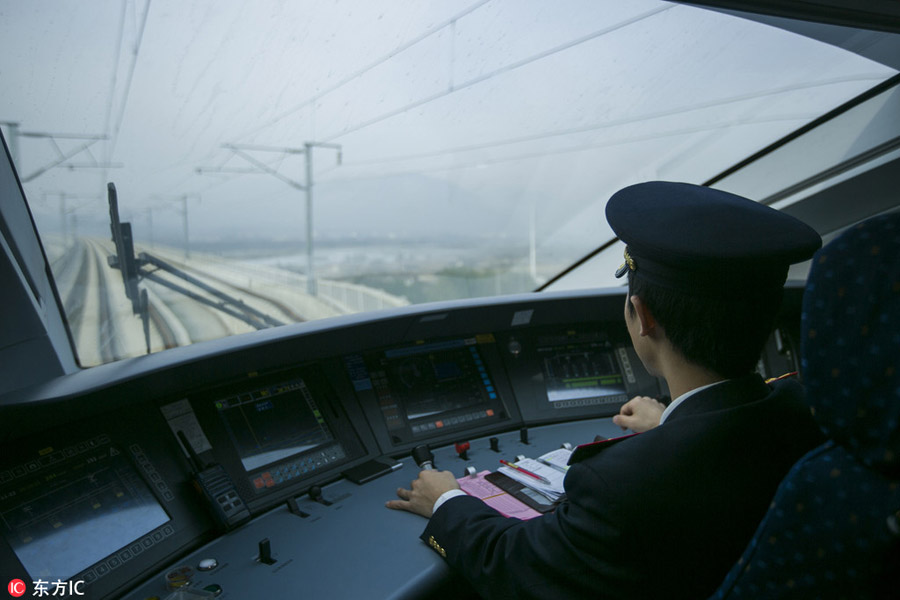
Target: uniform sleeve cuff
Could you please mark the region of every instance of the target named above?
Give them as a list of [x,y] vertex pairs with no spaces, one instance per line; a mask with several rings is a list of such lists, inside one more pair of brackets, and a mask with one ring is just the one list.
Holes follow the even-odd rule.
[[440,495],[433,505],[432,514],[437,511],[440,506],[450,499],[457,496],[464,496],[468,494],[460,489],[453,489],[443,493],[441,496]]

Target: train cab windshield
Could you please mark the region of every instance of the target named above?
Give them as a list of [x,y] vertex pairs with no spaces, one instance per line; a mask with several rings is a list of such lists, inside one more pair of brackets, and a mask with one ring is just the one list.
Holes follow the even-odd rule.
[[[895,76],[897,68],[846,44],[799,34],[783,23],[668,2],[478,2],[260,2],[93,2],[87,5],[8,3],[0,9],[0,67],[6,90],[0,102],[1,126],[41,238],[80,366],[89,366],[279,325],[426,302],[532,291],[553,280],[552,289],[611,285],[621,247],[609,247],[589,274],[556,283],[556,275],[615,237],[602,216],[607,197],[626,184],[655,179],[702,183]],[[773,180],[755,175],[718,184],[756,199],[770,198],[809,176],[796,169]],[[831,168],[847,149],[806,142],[802,151],[810,175]],[[109,181],[115,184],[119,226],[111,226]],[[114,242],[124,224],[128,249]]]
[[[803,396],[802,340],[833,337],[829,329],[803,336],[804,286],[820,272],[808,259],[819,246],[871,222],[875,233],[900,207],[900,9],[893,3],[615,0],[110,0],[39,2],[0,0],[0,443],[0,574],[12,597],[48,595],[97,599],[310,597],[420,600],[475,597],[472,585],[526,584],[504,565],[474,582],[462,582],[456,558],[492,570],[487,543],[468,553],[440,528],[440,514],[485,503],[457,496],[412,515],[410,481],[434,475],[500,507],[487,517],[535,518],[537,526],[638,503],[665,518],[670,494],[698,516],[660,524],[672,545],[639,544],[607,523],[649,523],[609,517],[583,528],[529,529],[580,544],[588,551],[540,552],[559,561],[586,598],[618,591],[593,589],[593,551],[626,552],[682,578],[672,597],[709,597],[747,548],[812,557],[771,543],[747,546],[784,474],[823,439]],[[818,389],[848,391],[854,382],[896,377],[885,324],[900,285],[861,267],[892,268],[890,246],[857,243],[833,255],[848,279],[832,296],[866,296],[873,318],[855,327],[859,353],[819,367]],[[635,227],[635,189],[681,191],[738,210],[689,235],[696,212],[651,204],[658,229]],[[897,483],[844,455],[853,479],[835,479],[833,467],[819,478],[843,487],[835,502],[794,502],[810,510],[842,508],[851,491],[877,489],[878,503],[896,511]],[[618,482],[570,501],[587,470],[566,470],[575,451],[592,464],[673,432],[688,433],[617,465]],[[842,568],[882,547],[857,530],[816,554],[866,584],[869,571]],[[641,295],[642,276],[647,297],[667,295],[701,360],[661,333]],[[853,511],[846,527],[872,522],[896,549],[900,514],[874,514],[876,503]],[[639,396],[658,410],[650,431],[623,433],[622,416]],[[854,409],[866,427],[896,428],[896,415],[881,419],[882,397]],[[697,428],[717,435],[714,451],[686,427],[685,410],[730,426]],[[704,474],[644,467],[698,456]],[[615,597],[631,597],[631,584],[668,585],[670,578],[640,574]],[[699,254],[706,260],[692,279],[669,276]],[[706,538],[736,529],[729,556]],[[632,486],[638,500],[588,506]],[[789,586],[809,584],[799,565],[787,578]],[[688,397],[717,396],[704,413]],[[719,485],[733,487],[735,502],[720,502]],[[689,574],[668,559],[688,560],[700,550]],[[877,458],[896,470],[896,446]],[[758,470],[766,486],[733,475]],[[594,542],[608,532],[631,547]],[[723,389],[748,394],[733,408]],[[730,241],[749,242],[738,255],[726,251]],[[749,405],[753,419],[728,416]]]

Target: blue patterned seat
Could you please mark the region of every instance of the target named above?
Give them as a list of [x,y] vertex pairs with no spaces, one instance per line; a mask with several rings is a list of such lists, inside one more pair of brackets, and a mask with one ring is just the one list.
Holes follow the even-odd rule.
[[873,218],[846,231],[818,252],[813,261],[803,302],[801,371],[813,413],[829,440],[796,463],[778,488],[772,505],[744,553],[712,599],[823,598],[871,599],[900,598],[900,381],[900,214]]

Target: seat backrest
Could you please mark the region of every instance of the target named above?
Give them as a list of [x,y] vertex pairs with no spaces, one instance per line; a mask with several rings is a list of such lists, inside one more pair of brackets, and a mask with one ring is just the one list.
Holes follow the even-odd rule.
[[801,371],[810,406],[828,441],[796,462],[778,488],[771,507],[745,551],[712,599],[804,598],[900,598],[900,213],[877,217],[850,228],[819,251],[814,258],[804,296],[801,329]]

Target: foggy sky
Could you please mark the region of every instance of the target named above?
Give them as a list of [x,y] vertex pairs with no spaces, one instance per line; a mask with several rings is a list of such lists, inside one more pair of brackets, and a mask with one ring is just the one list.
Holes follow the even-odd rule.
[[[773,28],[700,9],[654,1],[541,0],[225,1],[143,0],[42,1],[0,0],[0,122],[17,121],[22,132],[107,135],[65,163],[24,185],[40,229],[59,231],[62,192],[81,232],[106,232],[105,181],[117,183],[123,218],[133,220],[136,238],[146,233],[151,213],[156,237],[181,235],[180,197],[187,195],[192,236],[198,239],[254,238],[304,239],[304,194],[267,174],[197,174],[196,169],[252,169],[252,165],[221,145],[246,144],[298,149],[307,141],[342,144],[343,165],[337,167],[334,149],[314,149],[315,230],[322,237],[471,235],[498,244],[527,242],[532,209],[540,245],[572,247],[573,258],[611,237],[602,212],[607,196],[627,183],[656,178],[700,182],[894,73],[890,69],[835,48]],[[20,177],[34,172],[56,157],[50,139],[19,137]],[[288,178],[305,185],[303,155],[274,152],[250,152]],[[86,141],[57,139],[63,153]],[[84,168],[90,164],[115,163],[119,168]]]

